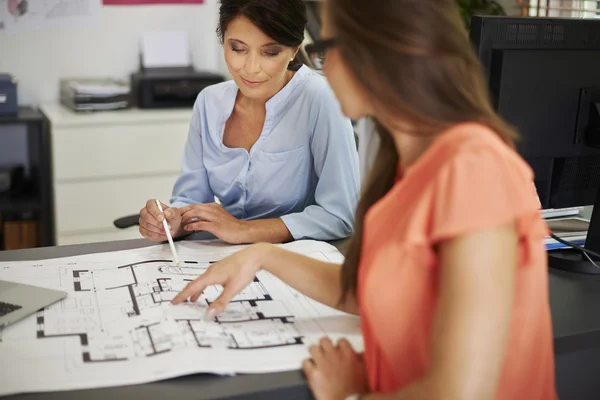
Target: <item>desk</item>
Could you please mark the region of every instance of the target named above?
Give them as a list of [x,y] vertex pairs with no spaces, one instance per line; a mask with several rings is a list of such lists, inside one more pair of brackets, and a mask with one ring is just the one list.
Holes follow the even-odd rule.
[[550,305],[552,314],[556,365],[556,378],[557,386],[561,399],[598,399],[600,391],[600,275],[591,275],[575,274],[557,270],[551,270],[549,278],[550,290]]
[[[576,275],[560,271],[551,270],[549,278],[550,288],[550,304],[552,312],[556,361],[556,381],[561,399],[597,399],[600,391],[600,276]],[[89,400],[111,398],[119,399],[124,398],[164,399],[172,396],[178,400],[189,399],[312,399],[311,395],[301,371],[225,377],[202,374],[188,376],[141,385],[63,392],[17,395],[7,398],[14,399],[74,399],[85,398]],[[0,261],[52,258],[144,247],[154,244],[142,239],[134,240],[0,252]],[[344,241],[332,243],[338,247],[343,246]],[[191,235],[191,239],[199,238]]]

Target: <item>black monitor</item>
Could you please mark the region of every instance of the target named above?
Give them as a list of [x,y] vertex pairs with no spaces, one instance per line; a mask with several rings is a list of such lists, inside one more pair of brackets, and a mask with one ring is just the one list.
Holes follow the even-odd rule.
[[[519,152],[535,172],[535,184],[543,209],[594,205],[585,248],[600,254],[600,20],[475,16],[471,21],[470,36],[487,77],[494,104],[499,114],[518,129],[521,136],[517,146]],[[600,273],[600,269],[587,259],[581,251],[569,249],[549,251],[549,266],[576,272]],[[600,266],[600,257],[591,256],[596,262]]]

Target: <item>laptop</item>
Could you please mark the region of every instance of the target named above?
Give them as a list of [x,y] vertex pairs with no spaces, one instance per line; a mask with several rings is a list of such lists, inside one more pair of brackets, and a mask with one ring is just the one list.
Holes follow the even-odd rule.
[[67,296],[67,292],[44,288],[23,284],[5,281],[0,280],[0,328],[15,322]]

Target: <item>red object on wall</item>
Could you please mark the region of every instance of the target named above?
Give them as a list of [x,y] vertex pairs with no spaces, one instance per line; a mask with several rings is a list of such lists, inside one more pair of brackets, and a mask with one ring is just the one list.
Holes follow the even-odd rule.
[[159,4],[200,4],[204,3],[204,0],[103,0],[103,5],[138,5]]

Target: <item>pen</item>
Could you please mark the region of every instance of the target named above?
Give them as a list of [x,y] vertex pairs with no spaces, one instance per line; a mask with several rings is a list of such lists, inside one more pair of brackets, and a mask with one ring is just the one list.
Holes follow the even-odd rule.
[[160,211],[163,215],[163,226],[165,230],[167,237],[175,263],[180,272],[181,272],[180,265],[176,251],[170,231],[164,215],[163,209],[159,200],[156,199],[156,203]]

